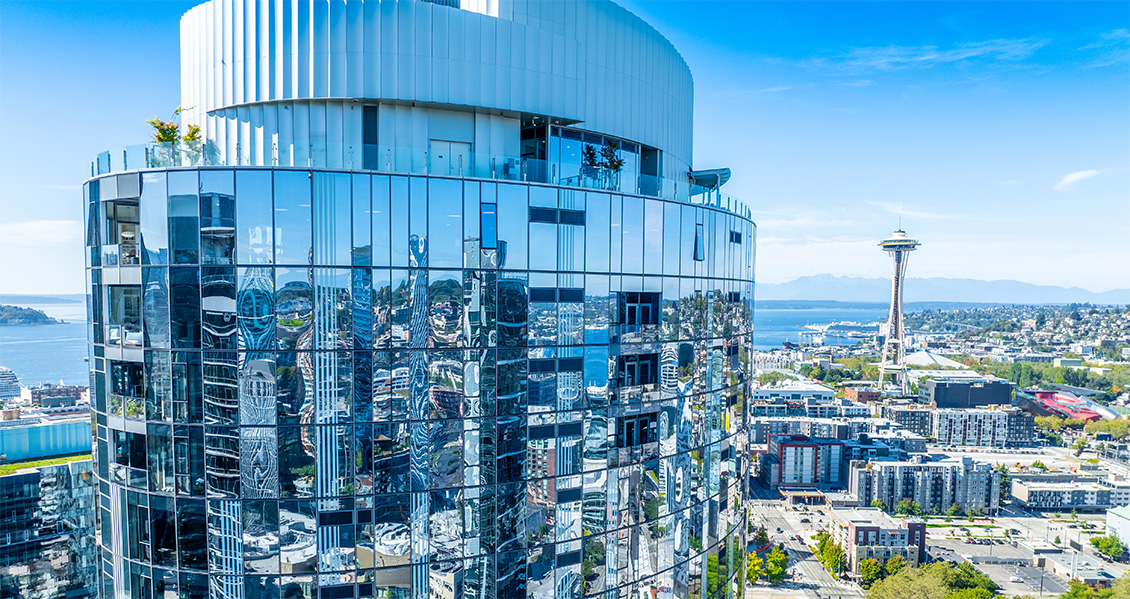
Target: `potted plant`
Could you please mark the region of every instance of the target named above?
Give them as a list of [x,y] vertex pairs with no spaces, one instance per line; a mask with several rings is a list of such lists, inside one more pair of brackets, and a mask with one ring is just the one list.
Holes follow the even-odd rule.
[[619,175],[625,161],[619,156],[620,144],[615,141],[608,141],[601,149],[602,166],[606,169],[605,174],[605,184],[604,188],[610,190],[617,190],[619,187]]

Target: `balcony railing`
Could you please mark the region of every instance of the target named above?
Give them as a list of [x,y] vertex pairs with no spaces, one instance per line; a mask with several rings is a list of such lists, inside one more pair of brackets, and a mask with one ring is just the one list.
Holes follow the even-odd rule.
[[301,144],[249,149],[236,144],[234,151],[225,153],[212,141],[191,143],[148,143],[100,153],[91,165],[91,176],[136,170],[162,168],[219,166],[278,167],[301,167],[333,170],[366,171],[391,174],[418,174],[541,183],[654,197],[723,209],[747,218],[751,217],[748,207],[740,200],[714,189],[694,185],[685,179],[630,173],[605,168],[584,166],[568,170],[542,159],[497,153],[463,152],[429,153],[428,149],[364,144],[358,145],[322,143]]

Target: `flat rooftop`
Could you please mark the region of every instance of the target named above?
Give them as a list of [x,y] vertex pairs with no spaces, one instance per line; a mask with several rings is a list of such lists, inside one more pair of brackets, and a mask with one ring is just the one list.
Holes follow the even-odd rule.
[[847,509],[831,509],[834,518],[843,525],[852,524],[856,526],[873,526],[885,529],[899,529],[904,528],[904,522],[893,518],[885,512],[877,508],[851,508]]

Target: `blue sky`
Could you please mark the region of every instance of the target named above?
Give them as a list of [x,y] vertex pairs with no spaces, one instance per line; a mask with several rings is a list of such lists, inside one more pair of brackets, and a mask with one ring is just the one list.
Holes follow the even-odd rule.
[[[735,173],[726,190],[749,203],[759,225],[757,276],[761,282],[780,282],[811,273],[887,277],[887,262],[874,243],[899,225],[924,243],[911,262],[910,275],[1003,279],[1104,290],[1130,287],[1130,8],[1127,2],[692,2],[624,0],[624,4],[666,35],[686,58],[696,81],[695,162],[698,168],[729,166]],[[83,289],[80,185],[96,152],[145,140],[144,118],[166,114],[179,103],[178,20],[193,2],[5,2],[0,5],[0,190],[5,217],[0,220],[0,292],[79,292]]]

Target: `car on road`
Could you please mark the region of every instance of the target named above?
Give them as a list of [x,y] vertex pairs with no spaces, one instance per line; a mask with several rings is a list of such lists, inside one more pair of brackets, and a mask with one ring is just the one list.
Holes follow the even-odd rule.
[[803,542],[803,540],[802,536],[798,534],[799,535],[795,535],[795,539],[799,542]]
[[806,517],[806,518],[799,519],[801,523],[810,523],[810,519]]
[[1021,578],[1022,577],[1017,576],[1011,576],[1009,580],[1010,582],[1017,583],[1021,583],[1025,581]]

